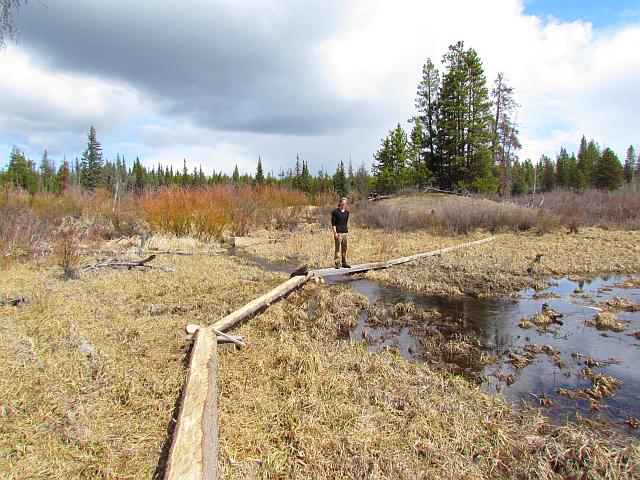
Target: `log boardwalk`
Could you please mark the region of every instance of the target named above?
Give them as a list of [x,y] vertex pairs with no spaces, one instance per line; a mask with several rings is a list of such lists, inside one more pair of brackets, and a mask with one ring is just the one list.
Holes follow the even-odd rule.
[[217,478],[218,446],[217,417],[216,352],[217,338],[216,334],[231,329],[250,316],[308,282],[311,278],[359,273],[370,270],[386,268],[426,257],[439,255],[468,246],[483,244],[496,238],[489,237],[479,240],[441,249],[382,262],[376,262],[358,265],[343,269],[328,268],[311,271],[306,276],[295,276],[258,298],[207,327],[197,329],[189,363],[189,369],[180,404],[177,423],[165,473],[165,480],[207,480]]
[[482,244],[491,241],[496,237],[489,237],[480,240],[445,248],[429,252],[412,255],[386,261],[369,263],[357,265],[347,268],[335,269],[337,268],[328,268],[311,271],[310,274],[320,277],[354,274],[371,270],[387,268],[392,266],[401,264],[427,257],[441,255],[448,252],[465,247]]

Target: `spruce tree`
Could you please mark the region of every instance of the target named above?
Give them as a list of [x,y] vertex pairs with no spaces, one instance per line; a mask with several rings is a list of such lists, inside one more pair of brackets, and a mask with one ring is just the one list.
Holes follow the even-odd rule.
[[374,156],[375,162],[373,166],[376,188],[381,193],[394,193],[407,184],[407,174],[408,170],[407,165],[410,154],[407,136],[400,124],[398,123],[395,129],[389,131],[388,136],[382,140],[382,146]]
[[262,164],[260,155],[259,157],[257,165],[257,166],[255,182],[257,186],[263,186],[265,182],[265,181]]
[[236,164],[233,171],[232,178],[232,182],[235,184],[233,185],[238,185],[240,176],[239,177],[239,172],[237,164]]
[[635,177],[636,157],[635,149],[633,145],[630,145],[627,150],[624,167],[624,176],[625,182],[629,183],[633,182]]
[[341,197],[346,197],[348,193],[347,180],[344,167],[344,164],[342,160],[340,160],[335,173],[333,177],[333,181],[332,183],[334,191]]
[[32,194],[36,193],[38,186],[38,179],[35,167],[35,163],[31,160],[27,159],[24,155],[18,148],[14,146],[11,152],[8,167],[5,176],[9,183],[15,186],[23,189]]
[[429,58],[427,61],[423,66],[423,74],[422,79],[418,86],[415,106],[419,114],[419,119],[423,126],[424,140],[422,147],[427,150],[424,157],[427,168],[434,173],[439,180],[443,175],[442,163],[437,159],[437,136],[438,114],[438,100],[440,85],[440,75],[438,70]]
[[620,187],[624,180],[624,175],[623,168],[616,154],[609,148],[605,148],[599,160],[596,165],[594,172],[594,183],[597,188],[609,190],[614,190]]
[[87,138],[88,138],[87,147],[83,154],[81,162],[81,169],[80,184],[84,190],[91,191],[102,185],[102,171],[103,167],[102,150],[101,146],[97,139],[95,127],[91,126]]
[[40,190],[47,192],[53,192],[54,188],[55,166],[51,160],[49,159],[47,150],[44,151],[40,166]]

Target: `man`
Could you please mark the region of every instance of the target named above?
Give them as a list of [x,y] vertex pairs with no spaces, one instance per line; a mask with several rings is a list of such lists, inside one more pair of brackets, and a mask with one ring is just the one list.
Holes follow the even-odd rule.
[[[338,207],[332,211],[332,221],[331,221],[334,238],[335,247],[334,260],[335,268],[350,268],[346,261],[346,258],[348,246],[347,233],[348,235],[348,225],[349,212],[346,210],[347,198],[342,198],[339,203]],[[342,262],[340,265],[340,253]]]

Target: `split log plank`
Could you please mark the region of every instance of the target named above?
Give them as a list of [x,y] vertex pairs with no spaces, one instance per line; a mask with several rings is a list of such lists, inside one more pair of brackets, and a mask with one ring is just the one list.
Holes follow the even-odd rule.
[[347,268],[328,268],[310,271],[310,274],[320,277],[343,275],[348,275],[378,269],[382,269],[419,259],[443,254],[448,252],[454,250],[474,245],[477,245],[491,241],[496,237],[489,237],[483,239],[437,250],[380,262],[375,262],[357,265]]
[[216,352],[217,342],[211,328],[199,328],[196,333],[190,360],[188,374],[179,409],[179,415],[168,460],[165,476],[165,480],[208,480],[217,478],[218,464],[218,430],[216,373],[217,365]]
[[215,322],[211,327],[222,332],[226,331],[233,327],[249,316],[304,284],[311,278],[311,274],[304,276],[297,276],[290,279],[283,283],[266,294],[254,300],[238,310]]

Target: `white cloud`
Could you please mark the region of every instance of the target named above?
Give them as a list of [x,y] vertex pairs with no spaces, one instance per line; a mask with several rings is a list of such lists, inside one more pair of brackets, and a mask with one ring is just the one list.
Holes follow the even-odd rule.
[[44,147],[42,140],[48,138],[55,144],[55,137],[65,132],[86,133],[91,123],[100,130],[107,131],[115,130],[126,121],[143,112],[146,108],[137,92],[125,84],[92,76],[60,71],[52,71],[40,64],[32,54],[10,44],[4,52],[0,52],[0,96],[2,100],[0,112],[0,129],[14,135],[16,144],[25,141],[33,147]]
[[[414,115],[413,103],[423,64],[429,56],[437,66],[448,45],[460,40],[477,51],[483,61],[490,89],[497,72],[503,71],[521,105],[517,119],[521,125],[522,157],[537,159],[543,153],[553,156],[562,145],[574,150],[583,133],[623,154],[629,143],[639,143],[637,113],[640,109],[640,97],[636,94],[640,68],[640,26],[631,24],[595,30],[589,22],[565,23],[524,14],[522,0],[450,0],[446,2],[360,0],[336,8],[336,2],[322,11],[322,28],[304,39],[304,51],[290,50],[296,36],[296,16],[301,15],[294,3],[271,2],[255,14],[251,2],[224,2],[224,14],[240,20],[225,25],[235,42],[243,38],[243,32],[233,30],[254,20],[261,31],[266,29],[269,48],[285,53],[273,57],[287,66],[273,71],[252,43],[238,46],[242,54],[228,63],[223,65],[239,72],[219,72],[223,78],[244,78],[243,71],[253,72],[260,81],[260,102],[251,103],[263,125],[283,125],[275,129],[262,128],[249,134],[241,128],[219,131],[201,121],[219,102],[240,118],[248,104],[233,88],[227,92],[222,81],[212,88],[195,57],[188,78],[201,78],[201,82],[185,83],[175,94],[150,100],[144,82],[155,75],[153,59],[129,79],[125,69],[119,72],[119,81],[96,75],[44,66],[35,53],[12,45],[0,56],[0,144],[15,144],[40,151],[47,148],[83,150],[89,124],[110,135],[104,150],[123,147],[129,157],[139,154],[145,165],[168,164],[181,168],[185,157],[190,169],[201,164],[210,173],[213,168],[230,172],[236,163],[241,171],[254,172],[257,156],[261,154],[267,171],[291,167],[297,154],[309,161],[311,169],[334,169],[337,161],[353,156],[354,165],[370,161],[383,135],[396,124]],[[309,112],[304,121],[332,123],[326,118],[345,120],[340,132],[312,126],[289,134],[281,133],[298,118],[290,115]],[[186,107],[168,118],[165,105],[181,105],[180,93],[187,85],[203,111],[193,112]],[[293,72],[310,68],[317,85],[302,81],[282,85],[282,71]],[[162,65],[171,65],[184,46],[171,44],[171,35],[164,38]],[[201,30],[214,15],[211,6],[205,16],[193,11],[188,18],[197,18]],[[295,100],[302,97],[291,89],[312,93],[313,101],[298,105]],[[367,110],[343,113],[344,105],[359,105]],[[181,69],[189,68],[190,62],[181,61]],[[312,25],[306,17],[302,25]],[[194,8],[207,8],[199,2]],[[330,21],[337,14],[342,20]]]

